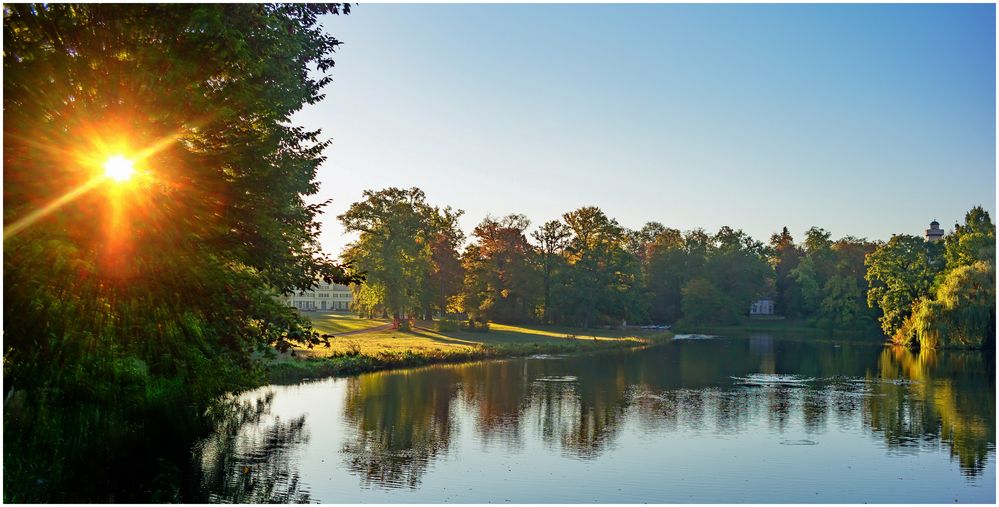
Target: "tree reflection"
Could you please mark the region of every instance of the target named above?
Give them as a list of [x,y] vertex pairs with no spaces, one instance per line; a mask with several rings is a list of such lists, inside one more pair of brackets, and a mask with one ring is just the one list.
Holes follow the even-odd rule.
[[888,445],[917,451],[922,445],[935,446],[940,440],[948,446],[952,457],[957,459],[963,472],[970,476],[977,476],[983,471],[989,454],[995,448],[995,371],[994,360],[976,351],[943,351],[923,350],[917,353],[901,348],[884,349],[879,358],[877,378],[871,378],[873,394],[864,398],[864,420],[871,428],[883,435]]
[[293,449],[308,443],[309,438],[304,415],[288,421],[269,417],[274,394],[269,391],[253,399],[228,399],[215,408],[212,414],[217,421],[215,432],[195,448],[195,462],[200,465],[202,491],[208,492],[208,500],[212,503],[222,501],[236,503],[308,503],[312,500],[308,491],[301,483],[298,471],[290,459]]
[[633,355],[611,354],[582,357],[573,368],[582,375],[574,385],[578,402],[570,404],[570,417],[560,419],[565,422],[558,431],[560,441],[564,452],[582,459],[592,459],[598,456],[614,439],[621,426],[629,404],[627,393],[630,386],[636,383],[640,370],[634,367],[631,361]]
[[461,381],[462,397],[468,407],[472,407],[475,411],[476,429],[483,441],[498,439],[512,447],[519,447],[521,439],[522,416],[529,400],[527,392],[532,374],[532,363],[536,366],[538,361],[501,361],[487,364],[462,365],[453,367]]
[[[908,352],[870,347],[766,340],[757,336],[751,341],[732,341],[728,344],[694,343],[664,347],[645,353],[614,353],[549,360],[530,359],[479,363],[370,374],[349,379],[344,416],[353,431],[342,448],[348,468],[370,486],[416,488],[431,464],[449,450],[464,417],[481,442],[495,441],[514,448],[521,447],[532,430],[544,445],[577,459],[593,460],[607,451],[624,429],[630,415],[646,432],[712,432],[730,437],[762,424],[775,433],[824,433],[830,417],[848,431],[860,420],[886,442],[890,452],[919,452],[921,446],[938,446],[944,441],[967,474],[979,475],[995,445],[994,369],[979,354],[945,353],[914,355]],[[740,382],[755,375],[765,381]]]
[[430,463],[440,454],[447,450],[455,430],[451,415],[451,404],[458,392],[458,376],[453,368],[428,368],[401,372],[367,374],[349,379],[345,409],[345,419],[355,430],[355,435],[342,448],[349,469],[360,476],[367,485],[416,488]]

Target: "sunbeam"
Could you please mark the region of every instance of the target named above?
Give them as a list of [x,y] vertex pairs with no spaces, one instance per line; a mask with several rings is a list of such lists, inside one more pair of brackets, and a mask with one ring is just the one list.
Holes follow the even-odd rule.
[[104,179],[102,175],[94,178],[79,186],[47,204],[41,208],[32,212],[3,229],[3,239],[5,240],[48,215],[94,188]]

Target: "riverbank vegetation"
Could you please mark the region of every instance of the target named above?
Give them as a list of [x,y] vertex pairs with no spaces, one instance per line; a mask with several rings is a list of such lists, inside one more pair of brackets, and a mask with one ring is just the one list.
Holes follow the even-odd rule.
[[[272,382],[292,382],[307,378],[352,374],[370,371],[434,364],[541,354],[562,354],[637,347],[663,342],[671,338],[671,332],[660,330],[583,329],[560,326],[491,325],[489,332],[461,331],[437,331],[430,328],[430,321],[406,330],[377,327],[371,331],[334,338],[329,347],[301,347],[294,350],[295,355],[283,354],[267,363],[268,374]],[[356,320],[348,315],[329,314],[311,316],[317,332],[326,333],[338,326],[338,322]]]

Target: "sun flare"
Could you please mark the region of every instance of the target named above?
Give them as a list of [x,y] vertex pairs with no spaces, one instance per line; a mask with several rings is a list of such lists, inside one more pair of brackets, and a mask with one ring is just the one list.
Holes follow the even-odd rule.
[[134,165],[132,161],[120,155],[116,155],[108,158],[103,166],[105,170],[105,176],[117,182],[123,182],[128,180],[134,175]]

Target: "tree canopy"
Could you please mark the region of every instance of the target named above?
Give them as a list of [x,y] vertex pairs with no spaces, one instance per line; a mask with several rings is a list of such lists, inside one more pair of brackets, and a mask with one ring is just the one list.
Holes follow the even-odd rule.
[[[43,491],[10,491],[8,477],[20,484],[37,484],[32,473],[86,482],[88,473],[59,474],[58,469],[85,455],[98,469],[114,452],[63,448],[48,451],[55,435],[74,442],[99,442],[118,425],[137,424],[131,436],[142,439],[142,421],[195,414],[217,395],[252,380],[256,368],[253,354],[267,343],[288,340],[309,341],[314,336],[300,317],[274,299],[274,294],[310,287],[319,280],[351,282],[341,266],[320,252],[317,219],[323,205],[306,205],[305,197],[317,192],[316,171],[330,140],[290,123],[292,113],[323,98],[323,89],[330,81],[338,40],[320,27],[320,16],[349,12],[348,5],[290,4],[4,4],[4,389],[46,392],[4,435],[8,450],[40,458],[5,470],[5,499],[48,499],[58,483]],[[102,176],[102,164],[111,157],[133,160],[136,174],[128,181],[116,182]],[[48,407],[58,407],[58,418],[42,420]]]

